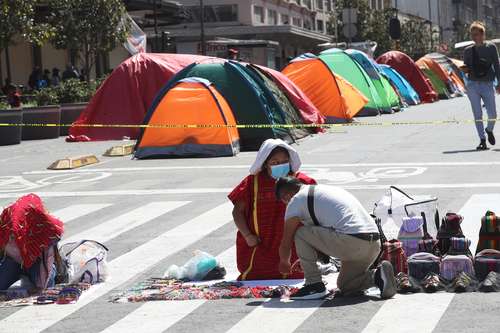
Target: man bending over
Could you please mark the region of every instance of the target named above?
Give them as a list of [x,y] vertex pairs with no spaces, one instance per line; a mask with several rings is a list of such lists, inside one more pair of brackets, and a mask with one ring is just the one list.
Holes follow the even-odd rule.
[[321,185],[313,186],[304,185],[296,179],[287,177],[279,179],[276,185],[276,194],[277,198],[287,204],[284,232],[279,252],[280,256],[279,271],[284,274],[290,273],[291,267],[290,259],[292,246],[294,239],[296,249],[305,278],[305,284],[299,291],[291,296],[292,299],[319,299],[325,296],[327,292],[319,269],[317,265],[318,251],[341,260],[341,267],[337,282],[337,286],[344,296],[355,295],[371,287],[375,286],[381,289],[381,298],[391,298],[396,292],[396,283],[392,266],[390,262],[384,260],[377,269],[370,269],[380,252],[380,236],[376,225],[373,219],[354,196],[348,192],[338,187]]

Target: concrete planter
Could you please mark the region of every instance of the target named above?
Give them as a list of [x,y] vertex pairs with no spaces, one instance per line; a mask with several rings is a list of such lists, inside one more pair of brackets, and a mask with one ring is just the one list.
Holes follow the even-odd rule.
[[[0,127],[0,146],[7,145],[19,144],[21,142],[22,130],[22,126],[11,126],[7,127]],[[16,109],[0,110],[0,123],[21,124],[23,121],[23,112],[21,108]]]
[[[60,106],[47,106],[28,108],[23,108],[23,123],[28,124],[61,124],[61,111]],[[27,140],[50,139],[59,137],[60,130],[60,126],[24,126],[22,133],[22,140]]]
[[[82,112],[86,107],[88,103],[72,103],[68,104],[61,104],[61,124],[71,124],[77,120]],[[60,135],[65,136],[69,135],[69,127],[60,127]]]

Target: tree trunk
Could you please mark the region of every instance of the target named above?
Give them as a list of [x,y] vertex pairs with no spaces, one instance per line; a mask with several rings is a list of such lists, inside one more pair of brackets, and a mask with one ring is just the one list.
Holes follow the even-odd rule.
[[2,58],[2,54],[1,56],[2,49],[0,49],[0,84],[3,84],[4,81],[3,76],[3,69]]
[[90,48],[88,44],[88,42],[85,46],[85,50],[84,54],[85,60],[85,78],[86,82],[90,82],[90,55]]
[[5,59],[6,63],[7,77],[12,80],[11,72],[11,68],[9,52],[9,48],[8,45],[5,49]]

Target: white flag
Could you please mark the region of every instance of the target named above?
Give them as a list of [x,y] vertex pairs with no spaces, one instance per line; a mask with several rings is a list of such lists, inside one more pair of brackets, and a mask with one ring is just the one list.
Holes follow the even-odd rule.
[[130,30],[129,35],[123,45],[128,51],[132,55],[143,52],[147,52],[147,36],[130,16],[128,13],[124,18],[124,19],[129,21]]

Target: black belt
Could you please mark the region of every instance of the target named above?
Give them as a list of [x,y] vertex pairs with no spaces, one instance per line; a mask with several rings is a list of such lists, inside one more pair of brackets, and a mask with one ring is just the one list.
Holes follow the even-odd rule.
[[375,241],[380,240],[380,234],[378,233],[360,233],[356,234],[348,234],[348,235],[367,241]]

